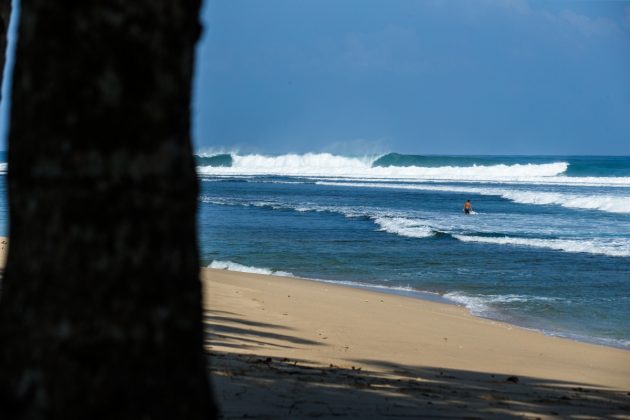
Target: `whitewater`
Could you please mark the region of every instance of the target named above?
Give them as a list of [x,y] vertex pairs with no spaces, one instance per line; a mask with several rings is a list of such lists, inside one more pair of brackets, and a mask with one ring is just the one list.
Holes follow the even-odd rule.
[[568,165],[564,162],[557,162],[539,165],[525,164],[481,166],[475,165],[463,167],[446,166],[442,167],[394,166],[381,167],[371,165],[379,157],[350,157],[336,156],[328,153],[314,154],[310,153],[305,155],[290,154],[278,156],[250,155],[232,155],[232,163],[230,167],[205,165],[198,167],[198,172],[203,175],[264,175],[287,176],[330,176],[356,178],[362,178],[453,179],[465,178],[474,179],[522,179],[532,177],[558,175],[566,170]]
[[[395,165],[386,165],[388,155],[380,156],[348,157],[325,153],[308,153],[273,156],[254,154],[249,155],[231,154],[218,156],[229,156],[229,165],[200,164],[196,169],[201,176],[276,176],[344,178],[370,180],[415,180],[436,181],[540,183],[597,186],[611,186],[630,187],[630,176],[619,177],[591,176],[572,177],[562,176],[570,166],[568,162],[557,160],[541,163],[506,163],[500,162],[480,164],[475,163],[463,165],[422,166],[432,162],[425,157],[416,165],[399,166]],[[202,156],[211,162],[217,156]]]
[[466,193],[466,194],[489,195],[499,196],[518,203],[538,205],[558,205],[569,208],[598,210],[615,213],[630,213],[630,191],[624,191],[613,194],[572,193],[564,192],[548,192],[539,190],[525,189],[485,188],[476,188],[472,186],[443,186],[385,183],[361,183],[318,181],[317,184],[335,186],[371,188],[388,188],[433,191]]

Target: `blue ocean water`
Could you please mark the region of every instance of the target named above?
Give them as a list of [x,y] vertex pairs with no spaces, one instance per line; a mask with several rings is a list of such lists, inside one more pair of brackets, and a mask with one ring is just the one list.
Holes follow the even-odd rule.
[[[197,156],[200,181],[199,230],[202,264],[218,268],[296,276],[384,290],[464,305],[475,315],[509,322],[550,334],[630,349],[630,157],[426,156],[391,154],[380,156],[340,156],[328,154],[276,155],[223,154]],[[0,200],[0,234],[6,234],[6,199]],[[475,214],[464,216],[462,206],[470,198]],[[5,176],[0,176],[0,194],[5,197]],[[0,174],[6,170],[6,164],[0,163]]]
[[[267,156],[230,154],[198,157],[201,186],[199,226],[203,263],[217,268],[293,275],[314,279],[387,288],[394,292],[435,298],[466,306],[475,315],[505,321],[557,335],[630,349],[630,157],[422,156],[391,154],[383,156],[349,157],[320,154]],[[462,213],[463,202],[470,198],[475,214],[467,216]]]

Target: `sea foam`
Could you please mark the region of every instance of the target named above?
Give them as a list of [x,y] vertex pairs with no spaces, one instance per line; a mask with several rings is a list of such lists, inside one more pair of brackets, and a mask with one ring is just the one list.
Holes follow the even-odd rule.
[[376,208],[364,207],[332,206],[324,206],[306,203],[298,205],[273,201],[245,201],[203,196],[200,200],[207,203],[223,205],[267,208],[271,210],[290,210],[300,212],[326,212],[338,214],[348,218],[367,218],[377,225],[379,231],[404,237],[419,239],[425,239],[433,237],[439,232],[448,235],[462,242],[483,243],[499,245],[533,247],[573,253],[585,253],[615,257],[630,257],[630,240],[609,238],[604,239],[590,238],[577,239],[543,238],[529,238],[509,236],[482,236],[472,233],[464,234],[460,233],[463,226],[450,225],[443,223],[412,217],[404,212],[388,211]]
[[294,275],[292,273],[277,270],[273,270],[268,268],[264,268],[244,265],[230,261],[215,260],[207,267],[209,268],[240,272],[247,273],[280,276],[289,277]]
[[317,176],[378,179],[457,180],[461,179],[476,180],[497,180],[555,176],[561,174],[567,170],[569,164],[565,162],[556,162],[540,164],[508,164],[427,167],[419,166],[372,166],[375,157],[366,156],[361,158],[339,156],[327,153],[309,153],[305,154],[289,154],[278,156],[268,156],[255,154],[249,155],[232,154],[232,163],[230,167],[203,165],[197,168],[199,175],[249,175],[298,176],[306,177],[311,176]]
[[[456,303],[465,307],[472,315],[482,317],[511,322],[510,316],[498,308],[507,304],[520,304],[524,306],[534,303],[546,303],[550,305],[566,305],[571,303],[564,298],[554,297],[509,294],[502,295],[496,294],[480,295],[456,291],[447,293],[442,296],[448,300]],[[630,348],[630,340],[605,337],[591,336],[580,334],[556,331],[546,328],[542,329],[536,328],[531,329],[547,335],[561,337],[581,341],[622,348]]]
[[373,219],[376,224],[380,226],[380,231],[383,231],[401,236],[413,238],[425,238],[434,236],[436,232],[430,227],[417,220],[399,217],[376,217]]
[[537,238],[501,237],[495,237],[468,235],[452,235],[454,238],[463,242],[470,242],[491,244],[520,246],[549,249],[573,253],[585,253],[603,255],[617,257],[630,257],[630,242],[623,240],[609,240],[605,242],[594,239],[547,239]]
[[492,307],[494,304],[519,303],[526,303],[536,301],[541,301],[553,303],[560,300],[556,298],[511,294],[499,295],[501,294],[475,295],[459,292],[450,292],[443,295],[444,298],[462,305],[466,307],[474,316],[485,316],[492,314],[496,316],[495,311]]
[[589,210],[596,210],[613,213],[630,213],[630,195],[590,194],[583,194],[534,191],[517,189],[468,187],[454,186],[444,186],[409,184],[373,183],[333,182],[319,181],[319,185],[373,188],[383,188],[464,193],[481,195],[498,196],[522,204],[545,205],[557,205],[570,208]]

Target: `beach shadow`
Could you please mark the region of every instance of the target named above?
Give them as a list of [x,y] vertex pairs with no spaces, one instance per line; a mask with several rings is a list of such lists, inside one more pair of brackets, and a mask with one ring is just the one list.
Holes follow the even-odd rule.
[[209,323],[225,324],[226,323],[245,325],[253,327],[258,327],[279,329],[290,330],[291,328],[282,325],[259,322],[237,317],[239,314],[233,314],[237,316],[228,317],[226,316],[221,316],[213,314],[212,311],[208,311],[204,316],[204,322]]
[[418,365],[414,366],[395,364],[385,360],[349,360],[347,366],[324,366],[314,361],[294,358],[278,357],[265,352],[280,349],[290,350],[305,345],[326,345],[322,343],[292,336],[291,329],[285,326],[248,320],[235,313],[222,313],[207,311],[204,318],[206,329],[206,341],[210,362],[210,373],[223,418],[301,418],[308,417],[327,418],[338,417],[361,418],[534,418],[572,417],[589,418],[630,418],[630,393],[598,388],[586,383],[556,381],[532,376],[513,376],[492,372],[482,372]]
[[284,349],[295,348],[291,345],[321,345],[323,344],[313,340],[305,339],[274,331],[275,329],[284,332],[291,329],[281,325],[252,321],[241,317],[235,313],[231,313],[232,316],[217,315],[216,311],[207,310],[204,314],[203,318],[206,336],[205,341],[205,345],[210,347],[217,346],[246,349],[264,349],[265,347],[286,348]]
[[[225,352],[210,352],[211,374],[223,418],[301,418],[306,417],[329,418],[335,417],[368,418],[546,418],[554,417],[607,418],[628,418],[630,414],[630,395],[626,392],[597,389],[588,385],[556,381],[533,377],[516,377],[503,374],[417,366],[401,366],[379,361],[358,361],[354,367],[320,366],[305,360],[269,357],[264,355],[242,355]],[[376,366],[387,369],[377,371],[369,369]]]

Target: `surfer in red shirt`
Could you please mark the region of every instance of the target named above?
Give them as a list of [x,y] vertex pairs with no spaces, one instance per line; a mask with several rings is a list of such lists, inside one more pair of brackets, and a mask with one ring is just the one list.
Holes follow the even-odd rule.
[[471,205],[470,200],[467,200],[464,205],[464,206],[463,210],[465,214],[470,214],[472,212],[472,208]]

